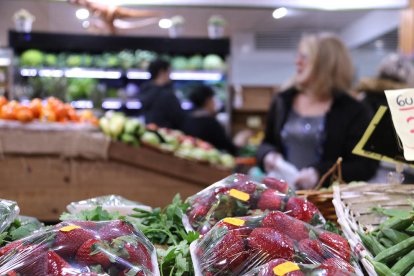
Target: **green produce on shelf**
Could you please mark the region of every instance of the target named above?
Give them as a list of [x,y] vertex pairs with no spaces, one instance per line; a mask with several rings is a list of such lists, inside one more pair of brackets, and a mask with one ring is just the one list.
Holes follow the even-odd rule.
[[98,81],[96,79],[80,78],[72,78],[67,80],[68,84],[67,89],[67,97],[69,101],[85,99],[90,99],[94,91],[97,90]]
[[33,77],[28,80],[28,85],[30,88],[31,92],[24,96],[31,98],[41,98],[54,97],[64,101],[66,100],[67,82],[67,78],[39,77]]
[[46,54],[44,58],[45,65],[48,67],[56,67],[58,64],[58,57],[54,54]]
[[130,51],[128,51],[124,50],[119,53],[118,56],[120,62],[120,66],[124,69],[129,69],[134,67],[136,63],[135,55]]
[[66,63],[68,67],[80,67],[82,64],[82,57],[83,56],[79,55],[72,54],[68,56],[66,60]]
[[187,70],[188,68],[188,61],[186,57],[182,56],[175,56],[177,57],[173,57],[171,61],[171,65],[172,69],[177,70]]
[[44,55],[41,51],[34,49],[29,49],[22,53],[20,60],[21,65],[23,66],[34,67],[41,67],[44,61]]
[[157,58],[157,54],[155,52],[144,50],[136,50],[135,52],[136,66],[141,69],[147,69],[150,63]]
[[203,69],[203,57],[200,55],[195,55],[191,57],[190,57],[188,61],[188,64],[187,69],[192,70],[199,70]]
[[224,70],[225,68],[225,64],[223,60],[220,56],[213,54],[209,54],[204,58],[203,65],[203,69],[208,70]]

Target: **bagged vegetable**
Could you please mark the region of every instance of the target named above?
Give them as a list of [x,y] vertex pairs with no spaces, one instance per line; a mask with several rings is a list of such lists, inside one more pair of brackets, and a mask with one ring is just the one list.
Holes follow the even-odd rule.
[[[327,272],[318,275],[346,275],[355,273],[354,269],[351,264],[351,249],[347,240],[340,235],[322,230],[289,216],[281,211],[266,212],[259,216],[252,216],[236,218],[225,218],[218,223],[206,234],[200,239],[191,244],[191,253],[196,275],[271,275],[266,272],[282,262],[294,262],[301,265],[312,265],[303,270],[321,270]],[[293,275],[304,275],[292,270]],[[267,267],[259,267],[267,263]],[[332,273],[336,271],[342,273]]]
[[40,221],[33,217],[22,216],[18,216],[17,218],[13,220],[11,224],[0,234],[0,247],[4,245],[13,241],[21,239],[30,235],[44,226]]
[[121,215],[127,215],[133,213],[134,208],[142,209],[147,211],[151,211],[152,209],[151,207],[142,204],[138,202],[128,200],[118,195],[109,195],[107,196],[103,196],[89,199],[71,203],[66,207],[69,213],[76,214],[82,211],[86,210],[90,210],[95,208],[98,206],[102,206],[102,210],[103,209],[109,212],[117,212]]
[[19,207],[18,207],[16,202],[8,200],[2,199],[0,199],[0,234],[9,227],[14,220],[15,220],[18,215],[20,211]]
[[107,222],[77,221],[67,221],[35,233],[27,238],[13,242],[0,249],[0,275],[26,275],[30,276],[55,275],[141,275],[159,275],[157,260],[154,247],[145,237],[142,233],[135,229],[130,223],[119,220]]
[[290,189],[287,183],[273,178],[265,178],[262,183],[256,182],[246,175],[240,174],[234,174],[208,187],[195,195],[188,198],[186,202],[190,205],[183,222],[187,230],[196,230],[203,234],[207,232],[221,219],[227,217],[251,215],[260,213],[266,210],[272,210],[283,211],[291,216],[313,225],[317,225],[325,222],[324,218],[317,208],[309,201],[294,196],[294,192]]

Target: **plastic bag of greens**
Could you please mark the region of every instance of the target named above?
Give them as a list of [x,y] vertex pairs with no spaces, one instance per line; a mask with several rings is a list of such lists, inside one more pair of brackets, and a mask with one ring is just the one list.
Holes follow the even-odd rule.
[[241,216],[257,214],[267,210],[283,211],[291,216],[313,225],[318,225],[324,223],[325,221],[322,215],[315,205],[305,199],[296,197],[289,187],[287,183],[273,178],[265,178],[262,183],[255,182],[248,176],[241,174],[234,174],[208,187],[195,195],[189,197],[186,201],[190,206],[186,213],[183,222],[187,230],[196,230],[203,234],[207,232],[220,220],[226,217]]
[[157,260],[154,247],[141,232],[134,228],[130,223],[119,220],[105,222],[75,221],[64,222],[35,233],[27,238],[16,241],[0,249],[0,275],[102,275],[138,275],[142,276],[159,275]]
[[18,207],[16,202],[8,200],[2,199],[0,199],[0,234],[7,229],[10,225],[16,218],[18,215],[20,211],[19,207]]
[[18,216],[0,235],[0,247],[5,245],[16,240],[21,239],[30,235],[44,226],[40,221],[33,217],[22,216]]
[[[314,265],[310,270],[324,267],[325,270],[334,271],[339,271],[343,274],[315,274],[319,275],[343,275],[354,274],[355,270],[351,264],[352,257],[350,245],[346,239],[337,234],[322,230],[279,211],[265,213],[259,216],[253,216],[234,218],[226,218],[218,223],[206,234],[200,239],[192,243],[190,247],[196,275],[269,275],[256,273],[267,272],[266,268],[259,268],[260,266],[279,259],[300,264]],[[272,269],[278,264],[272,263],[267,266]],[[303,275],[301,274],[287,274],[291,275]]]
[[111,213],[117,212],[121,215],[127,215],[132,213],[134,208],[142,209],[151,212],[152,208],[148,206],[141,203],[129,200],[118,195],[108,195],[106,196],[102,196],[76,202],[70,203],[67,207],[68,212],[72,214],[76,214],[82,211],[86,210],[90,210],[96,208],[97,206],[101,206],[101,208]]

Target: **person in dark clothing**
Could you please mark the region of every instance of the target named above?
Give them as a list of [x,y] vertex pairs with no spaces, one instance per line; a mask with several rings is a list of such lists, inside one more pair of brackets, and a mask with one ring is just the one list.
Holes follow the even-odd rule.
[[183,131],[187,134],[201,139],[210,143],[220,150],[224,150],[232,154],[236,154],[237,149],[236,148],[226,134],[224,129],[220,124],[215,117],[214,91],[209,86],[197,86],[192,92],[189,97],[194,107],[194,109],[190,115],[186,119],[183,125]]
[[174,93],[173,85],[170,79],[170,63],[162,59],[158,59],[149,64],[149,72],[151,76],[150,80],[142,85],[138,98],[141,101],[146,124],[153,123],[160,127],[164,127],[174,129],[181,129],[186,115],[182,109],[179,101]]
[[366,107],[347,94],[351,86],[353,74],[352,65],[348,52],[342,42],[333,34],[306,35],[301,41],[299,47],[299,52],[296,62],[297,71],[295,77],[294,86],[275,96],[272,102],[268,116],[264,139],[258,150],[257,157],[259,163],[266,172],[281,171],[285,174],[295,189],[311,189],[315,187],[320,177],[328,171],[335,163],[338,157],[343,157],[342,169],[344,181],[367,180],[375,174],[378,165],[376,161],[353,155],[352,150],[362,136],[369,122],[370,115]]

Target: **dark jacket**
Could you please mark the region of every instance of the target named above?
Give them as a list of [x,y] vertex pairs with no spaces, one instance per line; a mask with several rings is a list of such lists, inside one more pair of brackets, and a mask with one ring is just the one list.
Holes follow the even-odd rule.
[[186,114],[182,109],[179,101],[174,93],[173,87],[171,83],[163,86],[156,85],[151,81],[143,84],[138,97],[142,104],[143,112],[147,124],[149,123],[153,123],[159,126],[174,129],[181,129]]
[[[352,154],[353,149],[360,139],[369,123],[370,115],[365,106],[355,100],[348,95],[342,92],[335,92],[333,102],[331,108],[326,115],[325,128],[325,136],[322,148],[323,152],[319,163],[311,165],[318,171],[321,176],[331,168],[339,157],[343,157],[342,170],[344,181],[363,180],[367,180],[374,175],[378,166],[378,162]],[[267,125],[265,132],[265,138],[258,150],[257,157],[259,163],[263,169],[263,160],[266,154],[272,151],[276,151],[284,155],[285,153],[282,143],[280,133],[287,119],[289,113],[293,105],[293,100],[298,91],[294,88],[292,88],[274,97],[268,114]]]
[[188,135],[194,136],[208,142],[220,150],[224,150],[232,154],[236,154],[237,149],[231,141],[227,136],[223,127],[217,120],[216,118],[206,113],[196,111],[186,118],[184,122],[182,130]]

